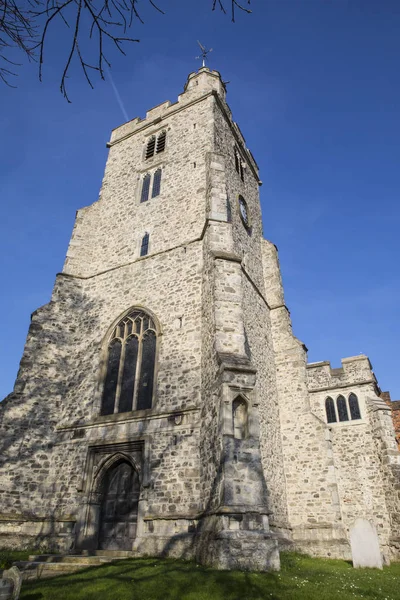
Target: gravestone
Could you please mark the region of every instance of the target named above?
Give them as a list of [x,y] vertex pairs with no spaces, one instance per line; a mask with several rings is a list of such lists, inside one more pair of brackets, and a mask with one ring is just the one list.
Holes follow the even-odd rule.
[[12,594],[8,596],[5,596],[5,598],[10,598],[13,600],[17,600],[19,599],[22,582],[22,576],[20,571],[17,566],[13,566],[9,569],[3,571],[2,580],[4,583],[4,592],[5,594],[6,584],[11,584]]
[[383,568],[378,536],[375,528],[368,520],[358,517],[350,529],[350,541],[352,553],[353,565],[356,568]]

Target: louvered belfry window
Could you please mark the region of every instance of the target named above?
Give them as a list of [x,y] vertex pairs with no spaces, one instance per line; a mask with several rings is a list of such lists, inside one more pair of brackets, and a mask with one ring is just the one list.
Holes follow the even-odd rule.
[[152,157],[156,154],[162,153],[165,149],[166,143],[166,131],[162,131],[156,136],[155,134],[148,139],[146,147],[145,158],[146,160]]
[[166,132],[164,131],[160,133],[157,138],[156,150],[156,154],[158,154],[164,151],[165,150],[166,140]]
[[138,310],[131,310],[117,325],[113,331],[108,345],[107,370],[104,386],[101,409],[101,415],[128,412],[135,410],[151,408],[154,385],[154,377],[156,361],[157,330],[153,320],[146,312]]
[[162,171],[161,169],[157,169],[154,174],[153,176],[152,197],[153,198],[159,195],[161,190],[161,179]]
[[147,143],[145,157],[147,159],[152,158],[150,157],[154,156],[156,144],[156,136],[152,136],[148,141]]

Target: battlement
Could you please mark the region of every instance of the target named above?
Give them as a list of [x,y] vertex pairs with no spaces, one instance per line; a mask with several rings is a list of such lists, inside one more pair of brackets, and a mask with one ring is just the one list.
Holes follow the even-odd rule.
[[147,111],[145,118],[136,117],[114,129],[113,129],[110,140],[106,146],[110,147],[118,143],[131,136],[150,128],[149,134],[153,132],[154,127],[162,127],[164,120],[183,109],[192,104],[203,100],[212,95],[216,97],[230,125],[239,144],[246,155],[255,172],[258,173],[258,166],[251,152],[247,149],[245,139],[238,125],[233,121],[231,112],[229,107],[226,103],[226,88],[219,72],[202,66],[199,71],[190,73],[184,87],[184,92],[178,96],[177,102],[173,103],[169,101],[165,101]]
[[337,368],[332,368],[330,362],[325,361],[307,364],[307,371],[308,387],[310,391],[321,391],[327,389],[331,389],[352,386],[356,384],[377,383],[371,364],[367,356],[363,355],[345,358],[341,360],[341,367]]

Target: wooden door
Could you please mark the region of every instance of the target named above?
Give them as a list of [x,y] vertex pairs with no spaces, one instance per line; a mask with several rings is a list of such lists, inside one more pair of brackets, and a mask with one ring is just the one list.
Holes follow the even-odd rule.
[[139,491],[139,481],[137,472],[128,462],[122,462],[110,468],[105,480],[103,498],[101,511],[99,549],[116,550],[131,550],[136,535]]

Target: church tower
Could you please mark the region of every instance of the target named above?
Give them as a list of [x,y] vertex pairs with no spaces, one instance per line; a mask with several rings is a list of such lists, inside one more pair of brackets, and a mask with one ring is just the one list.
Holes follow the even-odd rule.
[[379,399],[377,382],[365,355],[344,359],[340,369],[331,369],[328,362],[307,365],[307,349],[293,334],[284,298],[276,247],[262,236],[258,167],[226,103],[226,90],[219,73],[204,67],[190,75],[176,103],[165,102],[113,131],[99,200],[78,211],[62,274],[58,274],[50,302],[34,312],[14,391],[0,405],[0,542],[9,546],[40,545],[64,552],[101,551],[194,558],[213,567],[260,570],[279,569],[278,543],[317,555],[350,558],[353,525],[367,520],[385,560],[400,556],[400,458],[387,405]]
[[50,303],[34,313],[14,393],[8,400],[2,426],[13,420],[13,438],[8,449],[7,484],[0,499],[7,512],[29,515],[46,530],[52,528],[52,541],[63,548],[132,550],[138,553],[195,556],[202,562],[225,568],[279,569],[277,542],[268,527],[268,483],[261,464],[260,413],[267,410],[272,379],[271,340],[264,322],[267,308],[261,293],[263,282],[258,168],[225,102],[226,90],[219,73],[204,67],[189,76],[183,93],[175,104],[164,103],[112,131],[106,168],[99,200],[78,212],[63,271],[58,275]]

